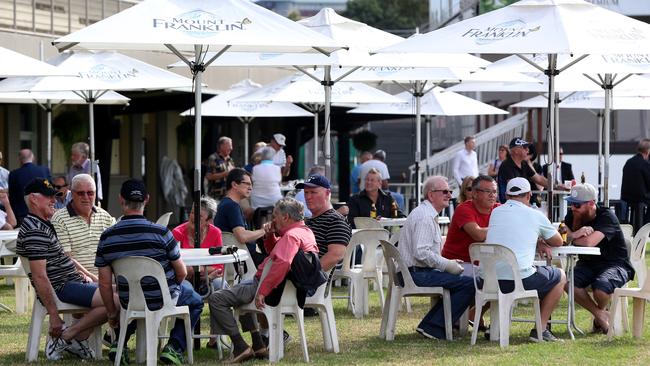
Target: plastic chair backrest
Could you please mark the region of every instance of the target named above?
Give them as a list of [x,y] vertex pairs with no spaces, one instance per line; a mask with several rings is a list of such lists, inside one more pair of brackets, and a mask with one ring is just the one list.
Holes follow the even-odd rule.
[[[389,277],[397,287],[408,288],[412,288],[416,287],[408,270],[404,263],[398,250],[389,242],[385,240],[380,241],[386,261]],[[397,274],[402,273],[402,279],[403,283],[399,281]]]
[[633,226],[630,224],[620,224],[620,227],[623,233],[625,239],[630,240],[630,242],[633,238]]
[[137,311],[145,311],[147,308],[143,289],[142,291],[141,280],[145,277],[152,277],[158,282],[163,300],[163,307],[173,305],[166,278],[163,268],[159,262],[150,258],[139,256],[132,256],[119,259],[112,262],[111,265],[116,279],[122,277],[128,282],[129,290],[129,295],[128,310]]
[[631,246],[629,254],[630,261],[637,275],[639,287],[643,287],[646,278],[647,270],[645,259],[645,253],[648,240],[650,240],[650,222],[639,229],[631,242]]
[[166,226],[168,225],[170,218],[173,213],[174,212],[168,212],[160,216],[156,222],[156,224],[167,227]]
[[362,267],[363,271],[375,271],[377,266],[376,251],[377,248],[380,244],[380,240],[388,240],[389,234],[387,230],[379,228],[381,229],[360,229],[353,234],[348,245],[344,256],[343,265],[343,269],[350,269],[352,255],[355,251],[357,245],[363,245]]
[[[514,282],[514,292],[525,292],[520,276],[518,263],[513,251],[504,246],[497,244],[473,243],[469,248],[471,263],[480,262],[480,266],[483,273],[483,283],[482,292],[487,293],[496,293],[500,291],[496,270],[497,263],[504,263],[510,266]],[[474,276],[475,285],[478,276]]]
[[375,219],[368,217],[354,217],[354,219],[353,219],[356,229],[381,229],[382,227],[379,221]]

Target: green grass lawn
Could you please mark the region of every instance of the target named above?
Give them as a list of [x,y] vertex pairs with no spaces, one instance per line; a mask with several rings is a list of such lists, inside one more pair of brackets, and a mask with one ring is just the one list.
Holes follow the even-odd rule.
[[[650,323],[646,317],[646,327],[643,340],[634,340],[629,333],[610,343],[606,341],[606,335],[578,335],[575,341],[570,341],[565,325],[553,324],[553,332],[566,342],[537,344],[527,341],[531,323],[514,323],[511,329],[510,347],[502,351],[497,344],[486,341],[481,332],[476,347],[469,346],[469,335],[451,342],[424,339],[413,331],[428,308],[428,299],[413,299],[413,313],[399,313],[395,342],[387,342],[379,339],[380,311],[377,293],[373,292],[371,299],[371,314],[363,319],[356,319],[347,311],[346,300],[335,300],[335,310],[341,353],[333,354],[324,352],[320,323],[317,318],[306,318],[306,328],[311,362],[315,364],[338,364],[343,365],[356,364],[473,365],[522,365],[564,365],[569,364],[608,365],[612,364],[645,365],[650,364]],[[24,359],[30,316],[2,312],[0,316],[0,365],[16,365],[25,364]],[[283,363],[289,364],[303,362],[295,322],[289,317],[285,326],[294,339],[287,347]],[[195,353],[195,364],[206,365],[218,362],[216,351],[203,348]],[[0,302],[13,307],[13,288],[2,284],[0,288]],[[577,309],[578,325],[584,330],[590,330],[591,319],[585,310]],[[533,312],[530,306],[520,305],[514,315],[529,318]],[[558,319],[566,315],[566,297],[553,315]],[[71,356],[66,356],[64,360],[47,364],[83,364]],[[202,323],[204,330],[208,329],[207,304]],[[41,353],[39,361],[44,362],[44,336],[41,342]],[[107,358],[95,364],[109,365]],[[342,294],[344,290],[336,289]]]

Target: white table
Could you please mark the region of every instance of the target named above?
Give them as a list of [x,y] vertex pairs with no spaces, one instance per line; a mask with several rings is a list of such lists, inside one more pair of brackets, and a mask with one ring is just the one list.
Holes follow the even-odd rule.
[[18,235],[19,230],[0,230],[0,257],[6,257],[10,256],[12,257],[16,255],[15,252],[10,250],[5,247],[4,243],[9,241],[16,240]]
[[382,227],[389,227],[398,226],[400,227],[404,225],[406,221],[406,218],[381,218],[378,220]]

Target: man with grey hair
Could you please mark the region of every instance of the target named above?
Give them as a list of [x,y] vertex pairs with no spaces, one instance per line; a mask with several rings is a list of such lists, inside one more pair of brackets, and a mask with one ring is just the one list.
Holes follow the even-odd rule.
[[93,177],[96,181],[97,193],[97,199],[101,201],[103,198],[103,193],[101,181],[101,175],[99,167],[97,163],[93,163],[89,158],[90,152],[90,148],[88,144],[84,142],[77,142],[72,145],[71,150],[71,165],[68,172],[67,179],[68,182],[72,182],[72,180],[76,175],[84,173],[89,175],[91,172],[91,164],[93,164]]
[[62,209],[56,211],[51,220],[65,253],[76,260],[81,266],[76,269],[97,283],[97,269],[94,265],[95,261],[95,255],[101,234],[109,227],[115,223],[115,219],[106,211],[100,207],[94,205],[96,188],[95,183],[90,175],[83,173],[75,176],[72,180],[71,188],[72,200]]
[[9,190],[9,199],[17,221],[17,225],[21,225],[22,219],[28,214],[28,209],[24,200],[24,190],[28,183],[37,177],[50,178],[50,172],[48,168],[34,164],[34,155],[30,149],[23,149],[19,151],[18,158],[21,167],[11,171],[8,178]]
[[386,158],[386,152],[383,150],[377,150],[373,155],[372,159],[367,161],[361,165],[359,176],[359,187],[363,187],[367,173],[373,168],[379,171],[381,175],[382,179],[382,184],[381,188],[387,191],[388,187],[388,181],[390,178],[388,168],[385,162]]
[[635,232],[641,228],[644,224],[650,222],[650,210],[647,209],[650,204],[650,164],[648,160],[650,156],[650,139],[644,138],[639,141],[637,148],[637,153],[625,163],[622,174],[621,195],[621,199],[626,202],[631,212],[631,222],[634,226]]
[[208,195],[216,200],[220,200],[226,193],[226,177],[229,171],[235,167],[235,163],[230,155],[233,149],[232,139],[225,136],[223,136],[218,139],[217,146],[217,151],[208,157],[208,162],[207,171],[205,175],[205,179],[207,183],[206,191]]
[[[291,264],[298,251],[318,253],[316,241],[312,232],[303,222],[303,208],[301,203],[291,198],[283,198],[277,202],[274,208],[272,224],[266,227],[266,233],[264,238],[266,250],[270,253],[259,266],[257,272],[252,280],[243,281],[232,288],[217,291],[208,298],[210,307],[212,320],[216,323],[216,333],[227,335],[231,338],[233,346],[233,363],[243,362],[253,357],[264,358],[268,356],[268,351],[263,341],[254,319],[249,313],[240,317],[240,322],[243,330],[251,333],[252,347],[248,345],[241,335],[231,309],[254,301],[257,309],[263,309],[266,304],[265,300],[268,295],[281,284],[291,269]],[[272,264],[264,281],[260,282],[263,269],[270,259]]]
[[[423,188],[424,201],[408,215],[405,225],[401,229],[398,249],[402,258],[416,285],[426,287],[442,287],[450,291],[451,299],[452,323],[456,322],[473,301],[475,292],[473,278],[461,275],[463,271],[460,260],[452,260],[445,258],[441,255],[442,243],[441,231],[436,219],[440,212],[449,205],[451,194],[446,178],[441,176],[431,176],[425,182]],[[434,339],[445,339],[445,321],[443,305],[440,300],[425,316],[415,330],[424,337]]]

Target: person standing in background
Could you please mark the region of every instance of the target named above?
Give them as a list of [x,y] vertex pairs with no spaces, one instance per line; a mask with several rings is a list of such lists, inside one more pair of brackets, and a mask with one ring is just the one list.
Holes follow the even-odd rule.
[[17,225],[20,225],[23,219],[28,213],[28,209],[24,199],[24,190],[28,183],[37,177],[42,177],[49,180],[50,176],[50,172],[48,168],[34,164],[34,155],[30,149],[23,149],[19,151],[18,157],[21,167],[10,172],[8,179],[9,189],[9,199],[17,221]]
[[103,200],[103,193],[101,181],[101,175],[99,167],[96,163],[93,167],[93,174],[91,174],[91,160],[89,159],[90,149],[89,145],[84,142],[77,142],[71,146],[71,165],[67,177],[67,182],[72,182],[72,178],[79,174],[90,174],[95,179],[97,191],[97,198],[99,201]]
[[474,136],[467,136],[464,140],[465,148],[457,152],[452,164],[452,169],[454,177],[458,185],[460,186],[464,178],[468,176],[472,176],[474,177],[478,176],[478,161],[476,152],[474,151],[476,143]]

